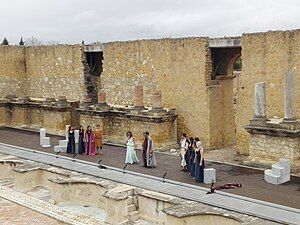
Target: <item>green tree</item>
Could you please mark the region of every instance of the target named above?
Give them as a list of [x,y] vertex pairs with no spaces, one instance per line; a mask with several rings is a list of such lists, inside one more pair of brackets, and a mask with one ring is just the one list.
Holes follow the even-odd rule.
[[9,45],[9,43],[6,37],[5,36],[1,44],[2,45]]

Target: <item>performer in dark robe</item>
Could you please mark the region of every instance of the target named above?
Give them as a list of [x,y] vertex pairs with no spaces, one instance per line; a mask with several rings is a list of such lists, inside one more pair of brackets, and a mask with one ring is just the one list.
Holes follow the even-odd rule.
[[79,137],[78,148],[78,152],[79,154],[83,154],[85,153],[84,142],[84,131],[83,126],[80,126],[79,129]]
[[196,182],[200,182],[203,183],[204,177],[204,170],[205,166],[204,161],[204,151],[202,145],[202,144],[199,139],[199,138],[196,137],[195,140],[196,144],[195,155],[196,153],[195,162],[195,178]]
[[144,139],[142,146],[143,151],[142,153],[142,157],[143,167],[147,167],[147,158],[146,154],[147,156],[148,143],[148,139],[146,133],[146,132],[143,133]]
[[67,153],[68,154],[75,154],[75,141],[74,130],[72,126],[69,126],[68,137]]
[[152,139],[149,134],[149,132],[144,132],[143,135],[144,135],[143,150],[143,155],[142,153],[143,160],[142,160],[144,165],[142,166],[149,168],[155,168],[157,164],[156,162],[156,158],[154,152],[154,144]]
[[95,136],[90,126],[88,126],[84,136],[85,148],[85,154],[87,155],[94,156],[95,154]]
[[194,139],[191,137],[189,141],[188,149],[187,154],[188,170],[191,175],[192,175],[194,168],[193,155]]

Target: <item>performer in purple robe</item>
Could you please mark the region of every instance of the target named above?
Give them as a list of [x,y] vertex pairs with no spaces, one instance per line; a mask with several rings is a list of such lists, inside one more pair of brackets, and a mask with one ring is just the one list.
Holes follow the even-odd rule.
[[85,154],[87,155],[94,156],[95,154],[95,136],[90,126],[88,126],[84,136],[85,148]]

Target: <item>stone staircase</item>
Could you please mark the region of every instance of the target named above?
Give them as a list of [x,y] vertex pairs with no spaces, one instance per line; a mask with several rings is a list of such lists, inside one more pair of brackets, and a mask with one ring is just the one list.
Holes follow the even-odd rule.
[[54,152],[66,152],[68,143],[68,140],[59,140],[59,144],[58,146],[54,146]]
[[279,162],[274,164],[273,164],[271,169],[265,170],[264,175],[264,180],[269,183],[276,185],[284,183],[289,181],[290,179],[290,160],[286,159],[279,159]]
[[139,218],[138,203],[138,199],[136,195],[134,195],[134,190],[130,190],[132,191],[130,192],[127,200],[127,204],[128,218],[129,223],[133,223],[133,222],[138,220]]
[[3,186],[7,188],[13,188],[14,186],[14,180],[12,179],[0,179],[0,186]]

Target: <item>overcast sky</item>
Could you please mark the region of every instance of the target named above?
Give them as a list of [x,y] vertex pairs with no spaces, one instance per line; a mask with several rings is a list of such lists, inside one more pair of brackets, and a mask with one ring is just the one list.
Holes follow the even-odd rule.
[[33,36],[45,42],[52,41],[57,41],[61,43],[80,43],[82,39],[87,43],[98,41],[104,42],[118,40],[125,40],[153,38],[197,36],[204,36],[217,37],[239,35],[243,33],[262,31],[295,29],[300,28],[300,0],[104,0],[0,0],[0,39],[6,36],[12,44],[17,43],[22,35],[24,38]]

